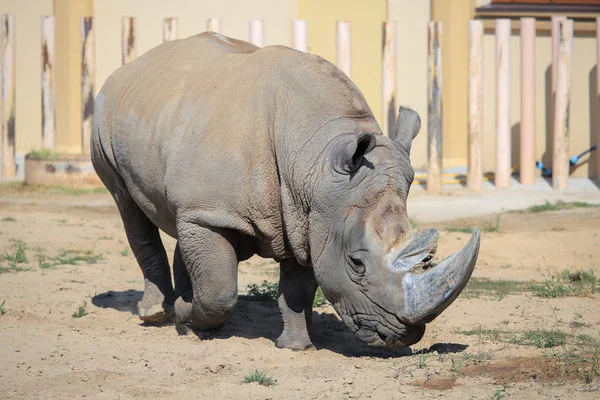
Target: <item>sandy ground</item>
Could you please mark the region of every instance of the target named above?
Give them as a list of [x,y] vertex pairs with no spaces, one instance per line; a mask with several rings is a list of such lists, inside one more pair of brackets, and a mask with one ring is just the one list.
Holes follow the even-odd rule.
[[[234,316],[217,335],[178,335],[173,325],[153,326],[142,324],[134,311],[143,289],[142,275],[128,247],[118,214],[113,206],[104,206],[107,195],[66,196],[64,194],[0,192],[0,251],[12,254],[15,239],[27,244],[28,270],[0,273],[0,304],[5,301],[0,320],[0,398],[200,398],[217,399],[422,398],[442,397],[451,399],[530,398],[598,399],[600,384],[593,367],[599,368],[600,351],[590,343],[600,338],[600,294],[544,299],[528,291],[499,297],[492,294],[462,295],[441,316],[431,323],[422,341],[404,350],[376,350],[366,347],[348,331],[328,305],[316,309],[312,339],[318,350],[299,352],[276,348],[273,342],[283,328],[277,307],[269,303],[240,301]],[[542,213],[502,213],[498,232],[483,233],[480,258],[473,277],[541,282],[562,269],[592,269],[600,276],[600,207]],[[493,226],[496,216],[467,220],[422,224],[418,227],[440,227],[439,256],[446,256],[464,246],[469,234],[444,232],[443,228],[467,225]],[[269,260],[255,258],[240,265],[239,292],[244,295],[248,284],[278,280],[277,265]],[[560,330],[568,334],[567,345],[545,349],[510,342],[527,331],[540,328]],[[37,255],[44,255],[43,263],[58,256],[63,249],[71,255],[102,256],[97,262],[41,268]],[[276,382],[272,387],[243,383],[244,376],[254,369],[265,370]],[[79,319],[71,316],[85,301],[87,314]],[[165,246],[171,255],[175,241],[165,236]],[[577,343],[576,336],[584,334],[586,346]]]

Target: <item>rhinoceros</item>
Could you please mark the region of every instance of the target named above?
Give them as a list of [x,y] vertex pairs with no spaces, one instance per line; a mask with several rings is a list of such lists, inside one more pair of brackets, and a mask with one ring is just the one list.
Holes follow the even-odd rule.
[[[393,132],[384,135],[359,89],[339,68],[322,58],[283,46],[258,46],[208,31],[188,38],[164,43],[116,70],[105,82],[95,101],[91,153],[94,168],[116,202],[130,246],[144,275],[145,291],[137,307],[140,320],[151,322],[175,321],[176,326],[198,331],[220,329],[233,313],[238,297],[238,263],[254,255],[273,259],[280,264],[278,303],[285,327],[275,343],[277,347],[301,350],[313,347],[308,329],[311,321],[313,299],[318,286],[342,320],[363,342],[376,347],[408,346],[421,340],[426,326],[455,300],[470,278],[478,256],[481,235],[477,229],[463,249],[439,263],[434,260],[439,235],[435,229],[413,230],[407,215],[407,196],[415,174],[410,162],[410,145],[420,129],[420,116],[410,108],[401,106]],[[174,284],[159,229],[177,240],[173,261]]]

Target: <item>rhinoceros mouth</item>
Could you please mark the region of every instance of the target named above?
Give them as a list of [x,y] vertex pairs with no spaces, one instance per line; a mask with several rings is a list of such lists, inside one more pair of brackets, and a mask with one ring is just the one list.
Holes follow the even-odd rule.
[[405,347],[418,342],[423,337],[425,330],[425,325],[409,325],[402,322],[390,314],[387,317],[394,319],[393,324],[381,319],[381,316],[375,317],[364,314],[355,314],[352,318],[356,328],[354,332],[356,336],[369,346],[379,348]]

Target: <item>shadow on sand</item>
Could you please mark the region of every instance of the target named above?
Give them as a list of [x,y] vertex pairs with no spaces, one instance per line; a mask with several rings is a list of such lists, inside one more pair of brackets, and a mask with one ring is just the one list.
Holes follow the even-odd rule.
[[[462,352],[469,346],[453,343],[437,343],[428,348],[419,348],[417,343],[414,351],[410,348],[386,349],[371,348],[357,338],[336,315],[326,312],[313,311],[313,321],[310,333],[313,343],[317,349],[328,350],[349,357],[363,357],[394,358],[437,351],[442,354]],[[242,337],[248,339],[266,338],[274,342],[283,329],[283,324],[279,310],[275,302],[266,302],[250,301],[244,296],[240,296],[236,309],[229,321],[218,331],[193,332],[203,340],[218,340],[233,337]],[[111,291],[96,295],[91,299],[94,305],[101,308],[110,308],[123,312],[137,314],[136,308],[137,302],[141,300],[143,292],[134,290],[125,291]],[[149,326],[175,326],[172,324],[143,324]]]

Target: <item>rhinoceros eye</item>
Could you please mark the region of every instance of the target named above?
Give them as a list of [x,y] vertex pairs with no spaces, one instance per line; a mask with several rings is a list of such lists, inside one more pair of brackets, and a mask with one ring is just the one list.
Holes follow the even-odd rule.
[[348,257],[350,258],[350,262],[353,268],[356,273],[361,275],[364,274],[365,270],[366,269],[364,264],[363,261],[355,257]]

